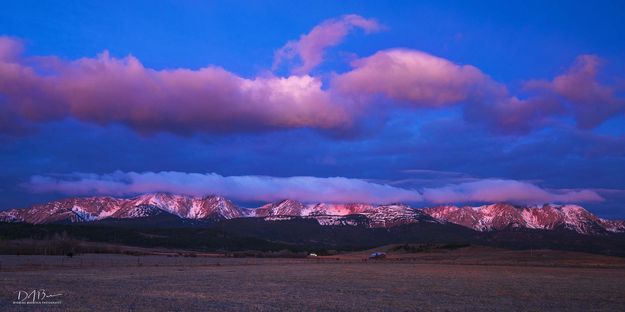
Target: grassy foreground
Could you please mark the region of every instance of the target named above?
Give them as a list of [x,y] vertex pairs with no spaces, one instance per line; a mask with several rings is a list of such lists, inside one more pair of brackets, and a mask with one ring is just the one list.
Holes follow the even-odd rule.
[[[468,310],[491,311],[625,311],[625,298],[621,295],[625,285],[625,259],[587,254],[546,251],[506,251],[477,247],[414,254],[402,252],[391,253],[386,261],[365,261],[366,253],[353,253],[308,259],[229,258],[203,253],[196,257],[156,256],[136,256],[97,254],[82,255],[71,258],[56,256],[0,256],[0,311],[42,310],[77,311],[89,310],[102,311],[316,311],[336,310],[343,311],[464,311]],[[16,290],[45,288],[50,293],[62,293],[62,303],[54,306],[23,307],[12,304]]]

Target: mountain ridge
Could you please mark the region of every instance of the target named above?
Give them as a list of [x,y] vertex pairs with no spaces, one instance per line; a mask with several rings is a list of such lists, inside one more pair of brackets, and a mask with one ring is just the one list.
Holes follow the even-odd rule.
[[39,224],[62,222],[93,222],[111,218],[116,219],[140,218],[168,213],[183,219],[204,220],[221,220],[241,218],[261,218],[267,220],[287,220],[296,218],[315,219],[320,225],[337,226],[341,225],[364,226],[374,228],[388,228],[407,224],[423,222],[442,223],[453,223],[479,232],[494,231],[510,228],[521,228],[551,230],[563,228],[583,234],[593,235],[625,232],[625,221],[602,219],[580,206],[571,204],[563,205],[545,204],[541,206],[517,206],[505,203],[498,203],[474,207],[466,206],[445,205],[423,208],[413,208],[404,204],[377,205],[356,203],[338,204],[325,203],[307,204],[288,199],[266,204],[256,208],[245,208],[239,207],[224,197],[216,195],[197,197],[165,193],[151,193],[128,198],[120,198],[105,196],[67,198],[25,208],[15,209],[0,212],[0,221]]

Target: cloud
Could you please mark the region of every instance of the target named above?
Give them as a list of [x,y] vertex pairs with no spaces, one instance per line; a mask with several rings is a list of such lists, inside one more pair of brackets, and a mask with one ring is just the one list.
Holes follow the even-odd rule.
[[297,57],[301,60],[301,65],[292,69],[292,72],[299,75],[306,74],[322,62],[324,57],[324,51],[329,47],[336,46],[354,29],[359,28],[369,33],[381,30],[382,26],[376,21],[372,19],[366,19],[358,15],[351,14],[345,15],[337,19],[330,19],[323,22],[316,26],[307,34],[303,35],[296,41],[290,41],[275,52],[274,61],[274,69],[286,61],[289,61]]
[[368,110],[379,110],[379,106],[371,108],[372,104],[384,99],[391,100],[391,105],[424,109],[440,109],[461,104],[465,119],[474,123],[482,124],[497,132],[510,133],[525,133],[548,124],[548,118],[565,112],[560,101],[553,97],[538,95],[523,100],[511,95],[506,85],[497,82],[474,66],[457,64],[446,59],[420,51],[405,49],[391,49],[378,52],[371,56],[352,61],[352,70],[335,76],[331,83],[333,91],[360,104]]
[[19,55],[20,46],[18,41],[4,37],[0,42],[0,116],[11,116],[33,122],[42,122],[70,117],[83,121],[103,125],[119,123],[143,133],[152,133],[162,131],[183,134],[198,132],[229,132],[307,127],[321,129],[335,129],[350,126],[351,117],[343,106],[333,100],[331,95],[322,89],[322,81],[309,75],[283,77],[265,76],[248,79],[240,77],[221,68],[211,66],[196,70],[184,69],[156,70],[144,67],[139,60],[132,56],[119,59],[110,56],[106,51],[95,58],[84,58],[73,61],[63,61],[53,57],[37,59],[38,67],[29,66],[29,62]]
[[552,124],[558,118],[571,116],[575,121],[578,128],[585,130],[594,128],[611,118],[621,115],[625,112],[625,98],[619,96],[616,87],[602,83],[597,79],[600,65],[603,61],[599,57],[592,55],[580,55],[566,72],[557,76],[552,81],[530,80],[524,83],[524,87],[528,94],[524,99],[516,96],[491,96],[489,101],[476,101],[466,106],[465,115],[468,120],[484,123],[492,128],[511,133],[523,133]]
[[332,88],[337,92],[366,106],[379,99],[389,99],[400,105],[413,108],[442,108],[458,105],[463,105],[465,120],[484,125],[498,132],[509,133],[524,133],[547,124],[547,118],[565,112],[557,98],[538,95],[524,100],[510,94],[506,86],[495,81],[474,66],[457,64],[443,58],[419,51],[406,49],[391,49],[377,52],[373,55],[352,62],[352,70],[336,76],[332,82]]
[[563,74],[557,76],[551,81],[531,81],[527,83],[527,89],[534,90],[552,92],[552,96],[560,96],[572,111],[579,127],[583,129],[587,129],[594,128],[613,116],[625,113],[625,98],[617,96],[615,87],[601,83],[597,78],[600,67],[603,62],[597,55],[580,55],[576,59],[573,65]]
[[112,195],[126,195],[155,192],[167,192],[199,196],[217,194],[233,199],[247,201],[272,201],[286,199],[293,199],[305,202],[365,202],[369,203],[406,202],[419,201],[422,197],[417,191],[368,182],[364,180],[339,177],[322,178],[306,176],[282,177],[256,176],[223,176],[213,173],[206,174],[175,172],[148,172],[142,173],[117,171],[111,174],[75,174],[59,178],[43,176],[33,176],[26,187],[36,192],[59,192],[64,194],[79,195],[101,194]]
[[416,108],[442,108],[462,104],[465,120],[486,125],[490,129],[505,133],[523,133],[552,124],[555,119],[566,116],[573,116],[581,129],[592,129],[608,119],[623,113],[625,109],[625,99],[617,96],[616,87],[600,83],[597,79],[597,72],[601,61],[597,56],[585,55],[579,56],[573,65],[563,74],[557,76],[551,81],[527,81],[525,90],[527,94],[523,97],[511,94],[506,85],[496,82],[473,65],[461,65],[424,52],[406,49],[391,49],[378,52],[371,56],[352,61],[352,70],[335,76],[331,83],[334,91],[345,96],[366,104],[379,98],[393,100],[401,105]]
[[484,125],[496,132],[500,132],[508,134],[525,134],[533,130],[548,126],[553,123],[556,118],[566,115],[566,111],[561,102],[555,98],[542,95],[538,95],[525,99],[521,99],[515,96],[505,95],[507,96],[494,96],[478,101],[473,101],[469,104],[465,106],[464,113],[465,119],[471,122]]
[[5,60],[11,60],[16,58],[22,53],[23,47],[20,41],[14,38],[9,37],[5,36],[0,36],[0,60],[4,61]]
[[457,64],[446,59],[423,52],[409,49],[391,49],[378,52],[371,56],[352,61],[352,70],[335,76],[331,83],[333,90],[371,110],[371,103],[388,98],[393,104],[411,108],[432,109],[462,105],[465,119],[474,123],[482,124],[495,131],[506,133],[526,133],[534,129],[547,125],[550,117],[564,114],[565,110],[559,100],[552,96],[534,95],[527,99],[521,99],[511,94],[506,86],[494,80],[474,66]]
[[527,203],[566,202],[588,202],[601,201],[604,199],[594,191],[590,190],[547,190],[530,183],[512,180],[492,179],[486,179],[478,181],[468,182],[435,188],[428,188],[423,190],[423,196],[426,201],[435,203],[466,202],[504,202]]
[[352,62],[353,70],[337,76],[333,81],[333,85],[338,91],[355,97],[364,96],[381,95],[394,100],[402,101],[410,106],[425,107],[440,107],[458,103],[494,93],[505,93],[505,88],[498,85],[474,66],[468,65],[458,65],[448,60],[419,51],[404,49],[392,49],[378,52],[371,56]]
[[143,134],[166,132],[177,134],[251,132],[309,128],[343,137],[357,132],[359,125],[383,121],[388,111],[402,107],[425,109],[444,109],[451,106],[460,106],[465,120],[481,125],[495,132],[522,134],[574,117],[580,129],[592,129],[610,118],[625,113],[625,100],[617,87],[600,82],[597,78],[601,61],[597,56],[583,55],[564,73],[549,81],[529,80],[521,95],[512,95],[507,86],[494,80],[475,66],[459,64],[421,51],[405,49],[387,49],[353,61],[349,71],[332,75],[325,86],[323,78],[306,74],[321,62],[325,48],[338,44],[352,29],[362,29],[366,32],[380,31],[381,25],[374,20],[355,15],[347,15],[324,21],[298,40],[290,42],[276,52],[275,66],[297,57],[303,62],[292,71],[296,74],[284,77],[267,74],[249,78],[239,76],[218,66],[209,66],[195,70],[182,68],[157,70],[145,67],[138,59],[130,55],[122,58],[111,57],[107,51],[93,58],[88,57],[69,61],[53,57],[24,57],[20,40],[0,36],[0,133],[13,135],[27,133],[30,125],[69,118],[100,125],[121,124]]
[[604,199],[592,190],[546,190],[530,183],[511,180],[503,180],[489,179],[420,190],[403,188],[351,178],[339,177],[324,178],[305,176],[283,177],[257,176],[222,176],[215,173],[153,172],[138,173],[117,171],[110,174],[93,174],[77,173],[58,177],[48,176],[33,176],[25,186],[33,192],[57,192],[69,195],[114,195],[118,196],[157,192],[166,192],[199,196],[218,194],[232,199],[246,201],[272,201],[284,199],[292,199],[304,202],[335,202],[342,203],[355,202],[372,203],[417,202],[445,203],[458,202],[514,202],[527,203],[600,201]]

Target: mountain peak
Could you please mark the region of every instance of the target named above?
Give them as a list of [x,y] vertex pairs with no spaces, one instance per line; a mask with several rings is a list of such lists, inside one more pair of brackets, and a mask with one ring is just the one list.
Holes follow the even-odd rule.
[[435,218],[457,224],[480,231],[500,230],[511,227],[516,227],[551,230],[561,228],[572,230],[585,234],[598,234],[604,232],[625,232],[625,222],[617,221],[610,223],[597,217],[579,205],[558,205],[548,204],[529,206],[516,206],[505,203],[497,203],[475,207],[469,207],[441,206],[424,209],[424,212]]
[[507,203],[496,203],[474,207],[447,205],[418,209],[399,203],[380,205],[353,203],[344,204],[328,203],[304,204],[295,200],[287,199],[266,204],[256,209],[244,209],[237,206],[225,197],[218,195],[210,195],[203,197],[196,197],[160,192],[140,195],[129,199],[109,197],[96,197],[68,198],[26,208],[0,212],[0,221],[11,222],[45,223],[58,222],[87,222],[109,218],[139,218],[167,213],[186,219],[205,219],[216,220],[246,217],[257,217],[274,219],[293,218],[312,218],[324,225],[363,225],[371,227],[389,227],[418,222],[446,222],[453,223],[479,231],[491,231],[502,230],[510,227],[549,230],[563,228],[586,234],[602,234],[614,232],[625,233],[625,221],[607,220],[599,218],[581,206],[572,204],[562,205],[549,204],[525,206],[514,205]]
[[289,199],[285,199],[280,201],[266,204],[254,210],[255,211],[254,215],[259,217],[276,216],[301,216],[304,210],[305,206],[300,202],[293,200]]

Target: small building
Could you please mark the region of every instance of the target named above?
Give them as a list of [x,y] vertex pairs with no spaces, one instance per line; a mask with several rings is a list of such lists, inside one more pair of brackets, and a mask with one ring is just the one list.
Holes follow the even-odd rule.
[[386,257],[386,253],[382,252],[374,252],[369,255],[368,259],[385,259]]

